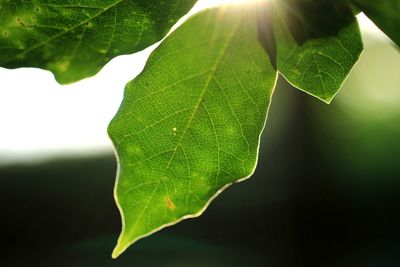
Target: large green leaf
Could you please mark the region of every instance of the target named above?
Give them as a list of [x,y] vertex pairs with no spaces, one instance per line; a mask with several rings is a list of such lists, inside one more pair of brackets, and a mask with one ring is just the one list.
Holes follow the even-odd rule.
[[350,0],[361,10],[383,31],[400,47],[400,0],[381,0],[377,1],[369,0]]
[[114,57],[123,54],[129,54],[143,49],[164,37],[174,23],[181,17],[186,14],[196,1],[192,0],[172,0],[164,1],[148,0],[144,1],[132,0],[103,0],[99,1],[79,0],[36,0],[32,1],[14,0],[0,0],[0,65],[7,68],[28,67],[38,67],[52,71],[59,83],[69,83],[95,74],[110,60]]
[[109,133],[114,143],[119,159],[119,172],[115,189],[115,195],[123,221],[123,229],[112,257],[116,257],[135,241],[165,227],[176,223],[184,219],[199,216],[216,196],[230,184],[248,178],[253,172],[256,164],[260,135],[263,129],[271,96],[276,78],[276,72],[271,65],[265,52],[257,40],[257,27],[253,8],[239,7],[222,8],[204,11],[190,19],[168,37],[151,56],[142,74],[127,85],[123,102],[117,114],[109,126]]
[[356,19],[347,4],[337,1],[303,0],[282,0],[278,1],[272,1],[268,14],[271,18],[275,38],[277,67],[280,73],[292,84],[298,88],[328,103],[331,101],[340,88],[351,69],[358,59],[363,48],[360,33]]

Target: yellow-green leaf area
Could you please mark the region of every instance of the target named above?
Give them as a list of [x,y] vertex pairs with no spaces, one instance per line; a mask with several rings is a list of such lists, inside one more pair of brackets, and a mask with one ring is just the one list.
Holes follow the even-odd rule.
[[115,188],[115,197],[121,213],[123,226],[113,257],[120,255],[127,247],[141,238],[184,219],[199,216],[216,196],[230,184],[249,177],[255,169],[261,133],[264,127],[268,109],[276,78],[276,73],[258,40],[255,6],[232,6],[204,11],[191,18],[169,36],[151,55],[143,72],[126,86],[123,103],[109,126],[109,133],[113,141],[119,160],[119,171]]

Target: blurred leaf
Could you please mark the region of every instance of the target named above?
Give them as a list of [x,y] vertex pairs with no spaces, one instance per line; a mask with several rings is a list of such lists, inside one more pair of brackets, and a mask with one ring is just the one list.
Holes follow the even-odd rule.
[[[276,57],[278,70],[289,82],[298,88],[328,103],[331,101],[340,88],[351,69],[358,59],[363,47],[357,22],[349,7],[340,1],[297,0],[272,1],[269,14],[272,18],[274,35],[276,39]],[[270,55],[272,50],[267,50]]]
[[174,23],[181,17],[186,14],[196,1],[195,0],[183,1],[172,0],[164,1],[105,0],[101,1],[55,0],[46,0],[28,1],[16,0],[12,1],[0,0],[0,65],[7,68],[30,67],[38,67],[52,71],[59,83],[70,83],[95,74],[109,61],[116,56],[133,53],[143,49],[164,37]]
[[190,19],[168,37],[151,56],[142,74],[127,85],[123,102],[119,111],[109,126],[109,133],[115,145],[119,158],[120,166],[115,195],[122,215],[123,229],[113,254],[115,258],[137,240],[165,227],[176,223],[186,218],[199,216],[216,196],[230,184],[249,177],[255,169],[259,144],[259,138],[265,123],[267,112],[276,77],[276,72],[271,65],[263,49],[257,40],[257,29],[254,9],[240,6],[223,8],[204,11]]
[[382,0],[378,1],[364,0],[351,0],[354,4],[370,18],[380,29],[384,32],[400,47],[400,0]]

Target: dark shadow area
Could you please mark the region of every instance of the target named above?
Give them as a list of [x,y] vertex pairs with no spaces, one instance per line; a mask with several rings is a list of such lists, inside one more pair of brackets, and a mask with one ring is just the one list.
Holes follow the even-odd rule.
[[274,33],[273,24],[273,19],[271,15],[271,11],[270,5],[259,4],[261,5],[257,7],[256,13],[257,11],[257,20],[258,38],[260,43],[268,55],[271,63],[274,68],[277,69],[277,52],[276,41]]
[[287,27],[297,43],[300,45],[304,44],[307,40],[312,39],[332,36],[336,36],[339,32],[343,28],[354,21],[355,19],[351,9],[346,1],[307,0],[282,0],[273,2],[275,14],[280,21]]
[[271,63],[276,70],[277,68],[277,34],[285,33],[292,36],[294,41],[300,46],[309,40],[321,38],[331,37],[335,38],[343,28],[354,22],[356,19],[348,3],[344,1],[305,0],[280,0],[278,1],[272,1],[267,4],[260,4],[256,7],[257,13],[258,38],[261,44],[268,55]]
[[[118,260],[112,260],[110,256],[120,228],[120,219],[112,197],[116,164],[113,155],[85,158],[53,160],[42,164],[27,166],[16,165],[0,168],[0,201],[1,209],[0,232],[2,246],[0,258],[0,266],[213,266],[332,267],[399,266],[400,260],[399,206],[400,202],[400,169],[398,165],[400,146],[397,135],[389,136],[378,130],[368,138],[387,141],[379,142],[382,148],[372,156],[362,152],[356,139],[342,138],[358,123],[343,115],[335,105],[328,106],[290,87],[282,81],[276,92],[263,138],[258,168],[254,176],[249,180],[233,186],[216,199],[201,218],[187,220],[140,241],[130,248]],[[342,136],[333,135],[329,128],[342,127]],[[323,123],[314,118],[317,113],[328,119]]]

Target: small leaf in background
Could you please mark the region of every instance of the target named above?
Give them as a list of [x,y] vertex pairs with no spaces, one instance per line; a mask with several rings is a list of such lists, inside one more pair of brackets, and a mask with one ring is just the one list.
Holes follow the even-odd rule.
[[123,222],[123,229],[112,257],[117,257],[132,243],[158,230],[187,218],[199,216],[216,196],[230,184],[249,177],[254,171],[257,159],[260,135],[263,129],[276,78],[276,72],[271,65],[267,55],[258,41],[255,11],[251,6],[234,6],[204,11],[188,20],[168,37],[163,42],[151,55],[142,74],[127,85],[123,102],[117,114],[109,126],[109,133],[114,143],[119,159],[119,174],[117,179],[115,195],[120,209]]
[[271,3],[269,14],[272,16],[274,35],[276,39],[276,45],[277,67],[280,73],[294,86],[328,103],[332,100],[341,87],[345,79],[358,59],[363,47],[360,33],[356,19],[348,6],[340,1],[314,1],[282,0]]
[[162,1],[148,0],[144,1],[124,0],[113,0],[91,1],[69,0],[6,1],[0,0],[0,66],[8,68],[29,67],[36,67],[46,69],[53,72],[58,82],[63,83],[70,83],[94,75],[109,61],[118,55],[134,53],[147,47],[163,38],[175,22],[189,11],[196,1],[195,0],[181,1],[176,0]]
[[354,4],[370,18],[380,29],[384,32],[400,47],[400,0],[381,0],[377,1],[367,0],[351,0]]

